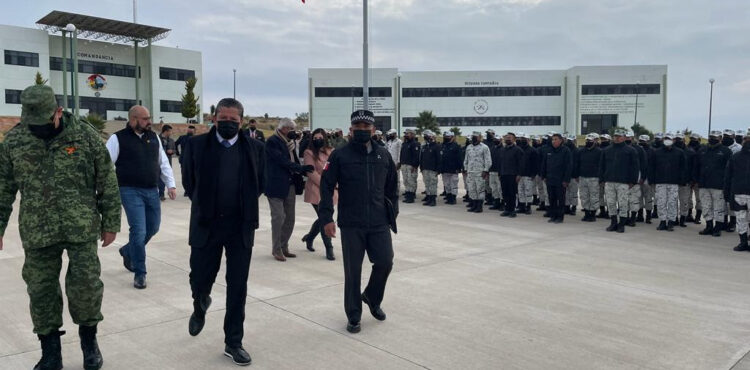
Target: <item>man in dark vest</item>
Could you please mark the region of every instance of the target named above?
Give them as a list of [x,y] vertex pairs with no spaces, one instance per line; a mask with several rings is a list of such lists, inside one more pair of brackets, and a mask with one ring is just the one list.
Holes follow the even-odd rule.
[[[387,279],[393,267],[393,250],[390,230],[396,231],[396,218],[398,214],[398,184],[396,167],[388,151],[371,139],[375,122],[374,113],[364,110],[353,112],[351,119],[351,141],[345,146],[334,151],[330,157],[323,173],[321,185],[320,220],[328,237],[335,237],[336,225],[333,220],[333,192],[338,186],[338,222],[341,229],[345,279],[345,309],[348,320],[347,332],[359,333],[363,302],[367,304],[372,315],[379,321],[385,320],[386,316],[380,306],[383,299]],[[365,251],[373,264],[369,281],[364,293],[360,291],[362,265]]]
[[224,98],[217,104],[213,119],[214,125],[208,134],[195,137],[187,148],[183,163],[182,180],[188,195],[192,201],[190,222],[189,243],[191,247],[190,266],[190,280],[194,311],[189,322],[189,333],[193,336],[199,335],[204,325],[206,312],[211,303],[210,293],[221,264],[222,253],[226,252],[226,310],[224,323],[225,343],[225,355],[231,358],[237,365],[249,365],[251,361],[249,354],[242,348],[243,328],[248,277],[255,231],[259,225],[258,198],[262,192],[264,180],[264,158],[263,143],[239,133],[239,126],[244,112],[241,103],[231,98]]
[[119,249],[125,268],[134,273],[134,287],[138,289],[146,289],[146,244],[159,230],[161,215],[161,208],[158,189],[159,181],[163,181],[168,189],[168,197],[173,200],[176,198],[175,182],[171,166],[159,138],[151,129],[152,122],[148,108],[136,105],[129,109],[127,126],[110,137],[106,145],[113,163],[115,164],[122,203],[130,227],[128,243]]

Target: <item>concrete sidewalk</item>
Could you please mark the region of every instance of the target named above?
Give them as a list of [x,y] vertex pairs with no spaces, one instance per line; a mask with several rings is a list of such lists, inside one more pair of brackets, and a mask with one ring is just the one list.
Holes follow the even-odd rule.
[[[307,252],[300,240],[314,220],[313,208],[297,197],[297,223],[291,248],[299,257],[280,264],[271,257],[270,215],[265,197],[260,200],[261,227],[257,232],[250,274],[244,342],[256,369],[592,369],[617,368],[676,369],[750,369],[750,363],[741,360],[750,348],[750,254],[730,251],[737,242],[737,234],[726,234],[720,238],[698,236],[701,226],[693,225],[670,232],[656,232],[656,224],[627,228],[625,235],[605,232],[606,222],[582,223],[579,216],[567,217],[563,225],[548,224],[539,213],[507,220],[493,210],[480,214],[467,213],[462,205],[430,207],[402,204],[398,234],[394,239],[396,258],[383,305],[389,320],[380,323],[364,312],[361,334],[348,335],[343,307],[343,273],[339,240],[335,240],[338,260],[326,261],[321,241],[317,240],[315,253]],[[197,338],[189,337],[187,327],[192,308],[188,276],[189,271],[187,238],[189,201],[181,196],[177,201],[164,201],[161,231],[148,246],[148,288],[142,292],[132,288],[132,275],[124,270],[117,249],[127,241],[127,226],[123,217],[123,230],[114,245],[100,251],[105,287],[104,320],[100,325],[100,342],[107,369],[231,369],[236,367],[223,354],[224,282],[220,271],[205,329]],[[5,248],[0,257],[0,369],[31,369],[40,356],[39,343],[32,333],[25,286],[21,278],[23,253],[14,219],[5,237]],[[66,311],[63,343],[65,368],[81,368],[82,361],[76,330]]]

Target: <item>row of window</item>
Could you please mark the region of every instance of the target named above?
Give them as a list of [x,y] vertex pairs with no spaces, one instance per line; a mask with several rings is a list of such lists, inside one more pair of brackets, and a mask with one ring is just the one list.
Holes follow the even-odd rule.
[[[96,112],[111,111],[128,111],[132,106],[136,105],[136,101],[130,99],[108,98],[100,98],[85,96],[79,97],[79,109],[85,109]],[[160,100],[160,111],[164,113],[181,113],[182,103],[178,101]],[[17,90],[5,89],[5,104],[21,104],[21,96],[22,90]],[[63,100],[62,95],[56,95],[58,105],[62,106]],[[73,97],[68,95],[68,106],[72,108],[73,102]]]
[[169,80],[186,81],[191,78],[195,78],[195,71],[191,70],[177,69],[178,68],[159,67],[159,78],[162,79]]
[[[494,117],[486,116],[480,117],[438,117],[437,120],[440,127],[470,127],[493,126],[561,126],[561,116],[496,116]],[[404,117],[402,124],[406,127],[416,127],[417,117]]]
[[[315,87],[315,97],[332,98],[342,98],[363,97],[363,87]],[[369,97],[392,97],[392,88],[388,87],[369,87]]]
[[[78,72],[86,74],[100,74],[109,76],[113,76],[135,78],[136,74],[136,70],[135,66],[121,64],[102,62],[83,60],[78,60]],[[61,71],[62,67],[63,59],[58,57],[50,57],[50,70]],[[67,63],[66,70],[70,72],[73,68],[72,59],[67,58]]]
[[420,88],[403,88],[403,98],[442,97],[487,97],[510,96],[561,96],[561,86],[521,86],[517,87],[509,86],[501,87],[442,87]]
[[160,111],[162,112],[177,113],[181,113],[182,111],[182,102],[178,101],[160,100]]
[[14,65],[34,67],[39,67],[39,53],[28,52],[9,50],[4,50],[4,63],[8,65]]
[[582,85],[582,95],[616,95],[639,94],[660,94],[660,84],[613,84],[607,85],[601,84],[603,85]]

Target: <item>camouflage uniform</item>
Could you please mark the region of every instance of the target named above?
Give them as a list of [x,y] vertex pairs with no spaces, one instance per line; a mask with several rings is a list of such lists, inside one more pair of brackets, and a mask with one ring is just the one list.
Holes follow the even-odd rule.
[[577,206],[579,201],[579,183],[576,179],[571,179],[565,192],[566,196],[565,203],[566,206]]
[[600,185],[598,177],[581,177],[579,186],[580,190],[581,203],[583,210],[596,211],[600,206]]
[[469,197],[473,200],[483,200],[485,193],[485,182],[481,174],[488,172],[492,163],[489,149],[484,143],[480,143],[477,145],[470,145],[466,148],[466,152],[464,160],[464,169],[468,175],[467,181]]
[[0,236],[4,235],[17,191],[21,194],[19,217],[20,235],[25,254],[25,260],[22,273],[30,299],[30,308],[35,334],[46,335],[55,332],[62,326],[62,294],[59,280],[63,251],[67,251],[69,263],[66,279],[66,291],[73,320],[78,325],[92,326],[102,320],[101,309],[103,285],[100,279],[100,265],[97,253],[97,241],[102,232],[118,232],[120,228],[121,206],[116,176],[108,153],[99,135],[89,124],[80,122],[66,112],[59,121],[63,128],[58,135],[45,141],[32,134],[28,126],[40,126],[49,122],[57,106],[52,88],[42,85],[28,87],[21,96],[23,106],[22,122],[8,133],[0,151]]
[[726,204],[722,189],[701,188],[700,191],[701,204],[705,206],[705,212],[703,215],[706,221],[711,221],[715,220],[722,222],[724,217],[726,214],[725,210]]
[[535,187],[534,181],[532,177],[522,176],[518,185],[518,201],[522,203],[531,203],[533,200],[533,191]]
[[607,182],[605,185],[605,190],[608,210],[610,215],[613,216],[617,213],[619,217],[625,218],[629,217],[629,201],[631,192],[628,184],[624,183]]
[[658,214],[660,221],[674,221],[677,217],[678,190],[679,186],[675,184],[657,184],[655,187],[655,193],[656,203],[659,211]]
[[437,195],[438,179],[438,174],[436,171],[428,170],[424,170],[422,173],[423,177],[423,181],[425,185],[425,189],[426,195]]
[[632,188],[629,189],[629,193],[628,197],[629,201],[629,212],[638,212],[642,207],[642,196],[641,187],[639,184],[635,184]]
[[748,208],[750,208],[750,195],[744,194],[735,194],[734,197],[735,201],[741,208],[741,210],[734,212],[736,213],[737,221],[736,220],[737,225],[736,227],[739,235],[747,234],[748,230],[748,222],[747,218]]
[[402,164],[401,169],[403,179],[404,183],[405,191],[415,193],[417,190],[417,184],[418,172],[415,167],[410,165]]
[[690,209],[694,208],[693,207],[692,190],[690,184],[682,186],[679,186],[678,192],[679,202],[679,216],[687,216]]
[[654,185],[649,184],[647,179],[644,184],[640,185],[641,189],[641,199],[640,203],[647,211],[653,210],[654,202],[654,195],[655,189]]
[[488,182],[489,180],[489,187],[491,190],[491,194],[494,199],[502,199],[502,189],[500,179],[500,174],[497,172],[490,172]]
[[545,182],[542,180],[540,176],[536,176],[534,179],[536,192],[539,198],[540,202],[544,203],[546,204],[548,200],[546,186]]

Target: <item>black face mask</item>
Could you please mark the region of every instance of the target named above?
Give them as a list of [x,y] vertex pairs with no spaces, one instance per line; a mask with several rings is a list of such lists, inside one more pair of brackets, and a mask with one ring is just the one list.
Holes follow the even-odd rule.
[[736,136],[735,139],[736,143],[741,144],[743,144],[743,136]]
[[365,144],[370,141],[372,136],[370,130],[352,130],[353,134],[352,133],[352,138],[355,143],[364,144]]
[[479,143],[479,138],[475,137],[472,137],[471,141],[473,145],[478,145]]
[[675,140],[674,142],[674,146],[678,148],[683,149],[685,148],[685,144],[684,141],[679,141]]
[[648,145],[648,143],[644,142],[639,142],[639,145],[643,147],[647,147]]
[[43,125],[29,125],[28,127],[31,133],[36,137],[40,139],[45,140],[51,139],[58,135],[62,130],[62,124],[56,129],[53,123],[48,123]]
[[188,133],[185,135],[189,137],[193,136],[193,133]]
[[323,139],[314,139],[312,142],[314,147],[318,149],[322,148],[324,146],[325,142]]
[[735,141],[734,138],[728,137],[726,137],[722,139],[722,144],[727,147],[732,145]]
[[695,147],[700,146],[700,142],[698,141],[699,140],[691,139],[689,143],[689,144],[691,147]]
[[451,138],[452,137],[444,136],[443,139],[443,143],[447,143],[450,142]]
[[749,141],[742,143],[742,150],[746,152],[750,151],[750,141]]
[[600,143],[600,147],[604,148],[609,146],[610,145],[610,141],[603,141]]
[[218,121],[217,124],[217,131],[221,137],[227,140],[231,139],[236,136],[239,130],[239,123],[234,121]]
[[626,145],[630,145],[632,144],[632,140],[626,140],[624,141]]
[[295,131],[291,131],[286,135],[289,140],[294,140],[298,137],[296,132]]
[[708,141],[709,145],[714,146],[718,144],[719,144],[720,140],[717,138],[709,138]]
[[594,145],[595,144],[591,141],[586,141],[585,145],[587,149],[588,148],[592,148]]
[[542,141],[542,145],[546,145],[550,144],[550,143],[549,139],[543,139]]
[[505,140],[505,145],[509,146],[514,144],[513,143],[511,140],[510,140]]
[[523,148],[527,147],[528,146],[528,142],[526,141],[520,141],[518,145]]

